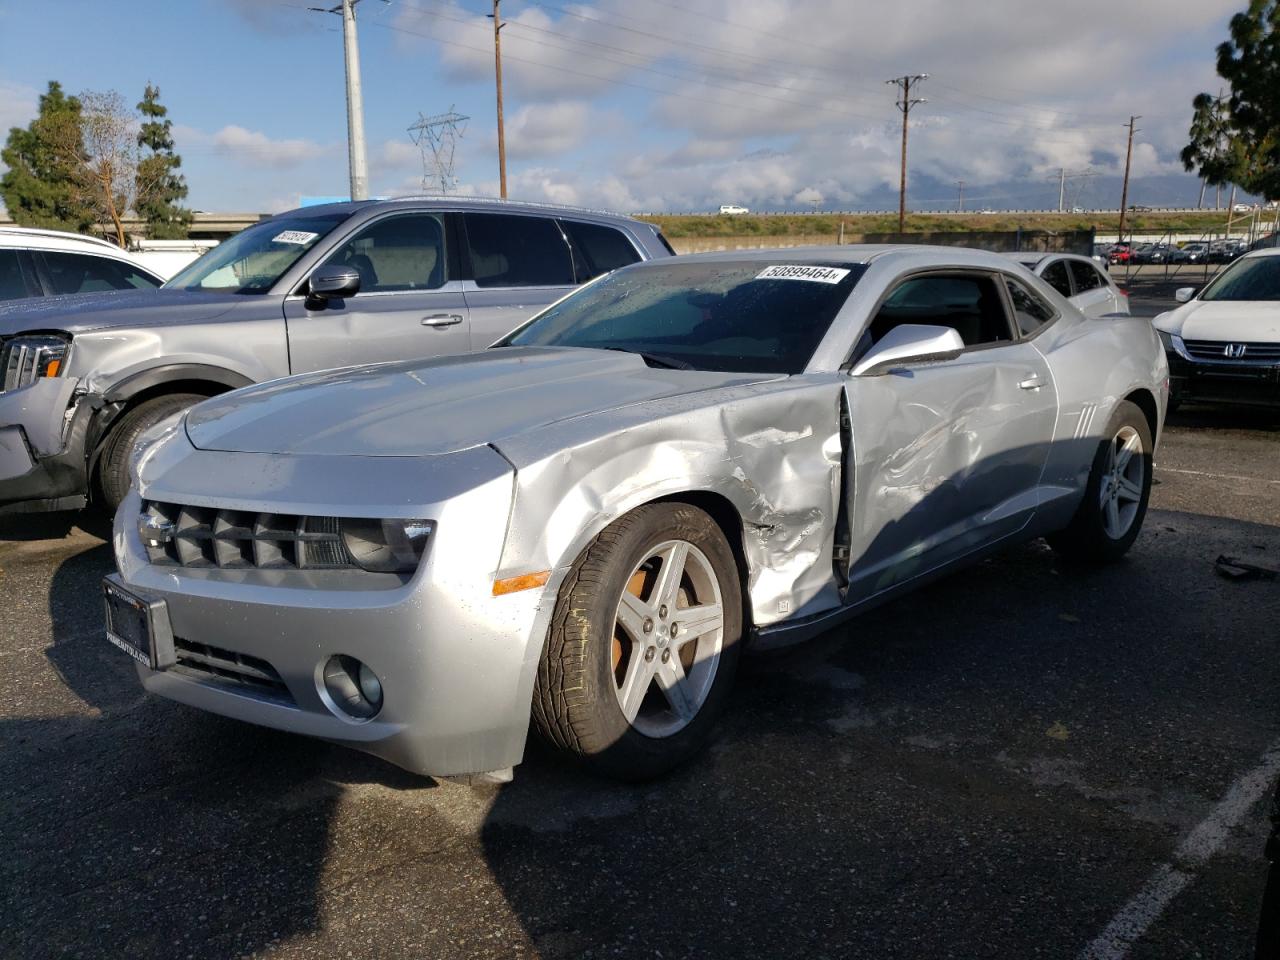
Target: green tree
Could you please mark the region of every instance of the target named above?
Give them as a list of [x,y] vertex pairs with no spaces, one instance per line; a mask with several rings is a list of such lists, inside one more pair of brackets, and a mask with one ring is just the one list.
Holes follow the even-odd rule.
[[1230,20],[1230,40],[1220,45],[1217,51],[1217,72],[1230,83],[1231,91],[1229,103],[1234,145],[1239,155],[1241,167],[1237,182],[1251,193],[1260,194],[1268,200],[1280,199],[1280,0],[1250,0],[1248,8]]
[[182,160],[175,152],[167,108],[159,102],[160,89],[148,83],[142,101],[136,105],[143,118],[137,138],[138,146],[148,151],[137,163],[135,212],[146,221],[150,238],[158,239],[181,239],[187,237],[192,217],[191,211],[178,204],[189,193],[184,176],[177,172]]
[[1181,152],[1180,157],[1186,170],[1195,171],[1206,185],[1220,187],[1237,182],[1242,174],[1243,160],[1239,142],[1235,135],[1229,106],[1225,97],[1202,93],[1193,99],[1193,116],[1189,132],[1190,142]]
[[65,96],[59,83],[51,81],[45,94],[40,97],[38,115],[27,128],[12,127],[0,156],[8,169],[0,180],[0,194],[10,216],[20,225],[85,232],[95,220],[94,211],[84,202],[77,184],[76,160],[84,151],[80,128],[82,107],[78,98]]

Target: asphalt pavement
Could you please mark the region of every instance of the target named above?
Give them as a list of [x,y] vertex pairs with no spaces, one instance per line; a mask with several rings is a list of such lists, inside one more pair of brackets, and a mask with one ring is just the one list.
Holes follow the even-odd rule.
[[1253,801],[1280,756],[1280,581],[1226,581],[1213,568],[1220,553],[1280,568],[1280,413],[1188,407],[1171,420],[1159,453],[1150,515],[1130,557],[1104,571],[1067,568],[1041,543],[1018,547],[860,619],[794,652],[747,665],[713,749],[666,780],[637,788],[589,779],[535,745],[510,785],[477,787],[420,778],[341,748],[251,727],[142,695],[128,659],[103,640],[98,581],[112,566],[103,531],[65,516],[0,520],[0,863],[0,956],[23,957],[874,957],[1248,957],[1264,882],[1265,803]]

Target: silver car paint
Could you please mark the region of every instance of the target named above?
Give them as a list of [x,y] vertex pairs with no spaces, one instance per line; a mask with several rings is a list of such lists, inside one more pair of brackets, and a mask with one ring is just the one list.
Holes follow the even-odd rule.
[[[0,336],[58,330],[73,336],[73,345],[60,378],[73,387],[53,410],[44,407],[52,391],[39,390],[17,399],[24,389],[0,397],[0,427],[46,436],[42,428],[50,417],[71,419],[80,408],[107,408],[94,422],[104,433],[130,380],[150,373],[172,381],[212,379],[219,389],[357,362],[461,353],[481,348],[570,289],[552,286],[479,290],[472,281],[453,281],[440,291],[359,294],[325,311],[309,311],[297,291],[313,269],[358,232],[377,220],[421,212],[483,212],[568,219],[610,226],[623,232],[643,259],[669,256],[654,226],[622,216],[550,205],[457,198],[384,201],[311,208],[304,212],[347,211],[351,217],[302,256],[267,293],[253,296],[168,290],[35,298],[0,305]],[[17,459],[0,458],[0,506],[5,505],[4,483]],[[433,325],[429,319],[438,313],[461,317],[460,322]]]
[[1072,254],[1040,254],[1031,252],[1005,254],[1010,258],[1022,264],[1039,277],[1053,261],[1077,261],[1097,271],[1105,279],[1105,284],[1096,288],[1075,294],[1068,301],[1088,317],[1099,317],[1117,313],[1122,314],[1131,313],[1128,301],[1116,286],[1105,266],[1099,265],[1090,257]]
[[[901,401],[902,372],[850,376],[841,368],[882,296],[904,275],[941,267],[1026,274],[1002,256],[956,249],[839,247],[720,255],[773,262],[861,260],[870,264],[804,373],[793,377],[734,376],[648,368],[635,356],[569,349],[503,348],[473,357],[334,372],[245,390],[194,408],[187,424],[148,453],[139,478],[141,495],[153,500],[292,514],[423,517],[439,524],[427,558],[410,583],[392,590],[330,589],[300,573],[177,570],[148,564],[135,528],[140,496],[133,492],[117,516],[114,543],[124,583],[167,600],[179,636],[265,658],[285,676],[299,708],[267,704],[169,672],[138,671],[147,689],[217,712],[352,744],[419,772],[446,775],[505,769],[521,760],[538,660],[556,595],[574,559],[605,526],[639,504],[672,495],[724,504],[735,513],[757,646],[790,642],[1014,537],[1031,537],[1064,525],[1078,505],[1094,453],[1117,401],[1141,389],[1155,405],[1156,434],[1163,420],[1167,369],[1158,339],[1146,320],[1087,320],[1039,280],[1029,280],[1061,315],[1027,342],[966,351],[954,360],[912,368],[922,374],[914,400]],[[382,716],[365,725],[343,720],[319,698],[317,670],[331,652],[358,655],[388,679]],[[543,588],[493,597],[494,580],[550,570]],[[854,521],[852,561],[840,562],[834,545],[843,498]],[[940,492],[957,491],[942,529],[930,524]],[[841,435],[842,397],[851,415],[851,438]],[[477,413],[470,419],[463,405],[469,381]],[[900,538],[875,541],[905,519]],[[1022,389],[1028,373],[1042,377],[1039,388]]]

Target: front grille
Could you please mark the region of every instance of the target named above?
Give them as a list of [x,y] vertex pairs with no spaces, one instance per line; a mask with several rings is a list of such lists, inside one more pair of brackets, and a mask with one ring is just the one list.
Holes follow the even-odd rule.
[[[1203,340],[1184,340],[1188,354],[1194,359],[1219,362],[1249,364],[1280,364],[1280,343],[1258,343]],[[1244,354],[1237,357],[1227,355],[1228,347],[1244,347]]]
[[197,568],[246,569],[347,569],[357,567],[343,542],[339,518],[257,513],[143,501],[143,521],[152,520],[165,528],[165,536],[145,545],[152,563]]
[[230,687],[281,703],[293,705],[295,701],[279,674],[271,664],[259,658],[175,637],[176,670],[199,679]]

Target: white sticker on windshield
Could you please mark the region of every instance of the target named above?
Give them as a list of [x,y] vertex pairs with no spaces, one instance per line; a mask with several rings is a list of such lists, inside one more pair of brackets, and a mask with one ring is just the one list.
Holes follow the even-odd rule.
[[849,274],[849,269],[821,266],[794,264],[769,266],[756,276],[755,279],[788,279],[809,281],[833,284],[837,284]]
[[305,245],[316,239],[319,235],[313,232],[300,231],[291,230],[281,232],[272,238],[272,242]]

